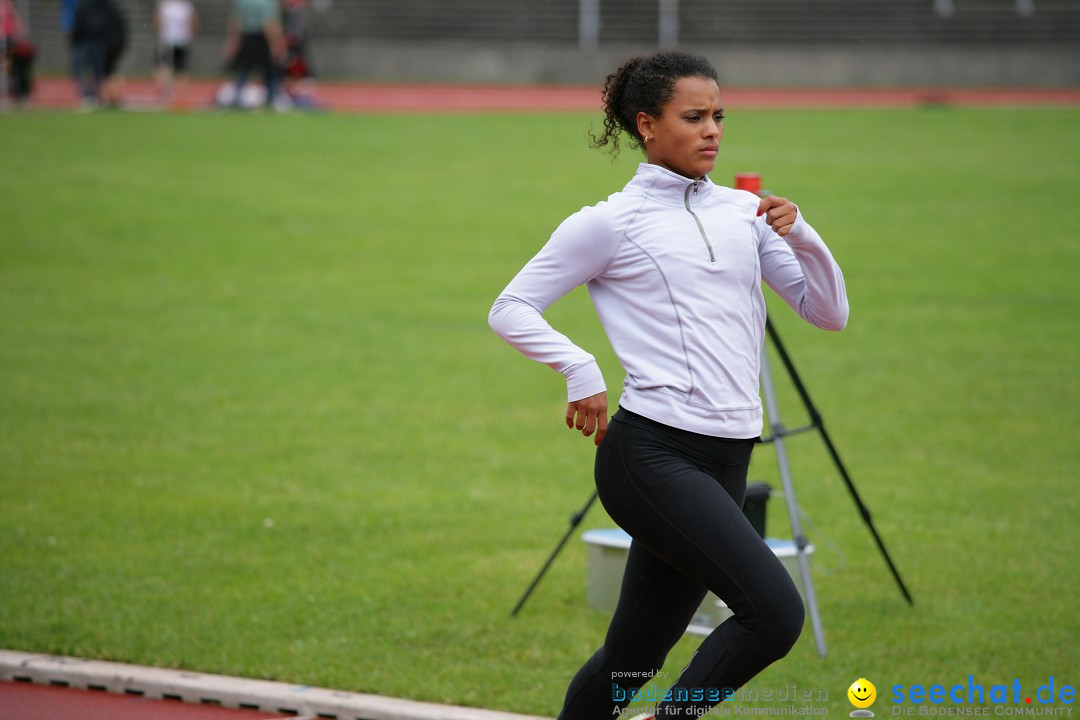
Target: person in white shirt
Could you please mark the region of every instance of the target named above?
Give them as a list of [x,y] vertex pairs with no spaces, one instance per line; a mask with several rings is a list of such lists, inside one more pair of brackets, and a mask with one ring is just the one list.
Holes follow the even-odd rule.
[[[785,656],[801,634],[805,609],[791,577],[742,513],[750,454],[762,431],[763,416],[758,383],[766,311],[762,280],[805,320],[829,331],[846,326],[848,307],[843,275],[827,247],[796,206],[784,197],[758,195],[717,185],[710,180],[723,134],[723,109],[716,71],[704,57],[678,51],[662,51],[630,59],[608,77],[604,87],[605,127],[593,145],[619,151],[620,137],[645,153],[647,160],[622,190],[566,219],[496,299],[488,318],[494,331],[523,354],[564,374],[568,391],[565,424],[596,442],[595,478],[598,494],[610,517],[632,537],[620,598],[603,646],[586,662],[571,681],[559,720],[593,720],[619,713],[662,665],[709,589],[735,613],[704,640],[685,670],[656,706],[656,718],[696,717],[727,697],[771,663]],[[605,381],[593,356],[550,326],[542,314],[559,298],[584,283],[626,375],[618,410],[609,421]]]
[[158,40],[158,63],[155,76],[159,98],[162,104],[168,106],[183,96],[187,82],[190,50],[194,37],[198,30],[198,15],[191,0],[160,0],[154,18],[154,22]]

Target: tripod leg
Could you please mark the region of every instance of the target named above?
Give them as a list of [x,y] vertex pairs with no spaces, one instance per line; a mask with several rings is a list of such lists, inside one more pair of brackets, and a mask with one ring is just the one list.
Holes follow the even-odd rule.
[[811,621],[819,656],[824,657],[826,653],[826,646],[823,628],[817,604],[816,596],[805,550],[809,544],[802,530],[797,508],[797,504],[784,444],[784,429],[780,422],[777,403],[765,347],[761,348],[761,382],[773,435],[773,442],[784,492],[789,519],[796,545],[798,563],[803,583],[807,611]]
[[795,388],[808,412],[813,426],[817,428],[828,451],[873,538],[902,594],[910,606],[915,603],[874,525],[870,511],[863,502],[838,454],[825,428],[823,419],[810,397],[792,361],[771,322],[767,321],[766,328],[781,361],[789,375]]
[[511,612],[511,617],[515,617],[524,605],[528,598],[538,585],[572,534],[597,498],[597,493],[595,490],[582,508],[571,516],[569,527],[560,540],[520,599]]

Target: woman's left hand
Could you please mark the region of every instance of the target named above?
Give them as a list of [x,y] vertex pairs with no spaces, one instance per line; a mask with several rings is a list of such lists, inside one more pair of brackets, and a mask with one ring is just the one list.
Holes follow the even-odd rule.
[[770,195],[761,199],[757,213],[759,217],[765,214],[767,224],[781,237],[786,236],[790,231],[797,217],[797,207],[784,197]]
[[598,446],[602,441],[607,431],[607,401],[606,391],[579,400],[568,403],[565,421],[568,428],[580,431],[587,437],[595,434],[594,443]]

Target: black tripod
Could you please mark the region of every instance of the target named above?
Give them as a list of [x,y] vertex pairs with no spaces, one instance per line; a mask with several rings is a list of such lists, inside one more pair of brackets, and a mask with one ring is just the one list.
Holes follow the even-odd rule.
[[[816,604],[805,555],[808,542],[801,533],[783,447],[783,437],[817,429],[847,488],[900,590],[907,602],[913,605],[914,601],[898,572],[873,523],[871,513],[860,497],[825,428],[823,418],[811,399],[774,326],[766,321],[767,333],[799,396],[811,420],[811,425],[787,430],[779,421],[765,349],[762,349],[762,383],[769,411],[771,435],[762,439],[762,443],[773,443],[776,447],[797,549],[811,616],[818,641],[819,655],[825,655],[824,638],[817,615]],[[595,489],[585,504],[571,516],[568,529],[511,612],[511,616],[516,616],[597,498]]]

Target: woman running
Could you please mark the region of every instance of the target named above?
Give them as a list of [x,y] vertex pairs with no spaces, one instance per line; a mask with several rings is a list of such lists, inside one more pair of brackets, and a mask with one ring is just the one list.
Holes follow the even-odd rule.
[[[565,423],[596,442],[595,479],[599,497],[609,515],[632,539],[619,600],[603,645],[578,671],[567,692],[560,720],[603,720],[624,708],[650,676],[659,671],[708,591],[715,593],[734,612],[703,643],[655,710],[657,718],[698,717],[786,654],[798,639],[805,618],[801,598],[789,574],[741,513],[751,452],[764,427],[758,374],[766,315],[762,279],[805,320],[822,329],[841,330],[849,310],[842,273],[825,244],[791,201],[715,185],[706,175],[713,170],[723,134],[723,107],[715,69],[702,57],[676,50],[632,58],[607,77],[604,88],[605,124],[593,145],[619,151],[620,136],[647,156],[627,185],[607,199],[568,217],[497,298],[488,317],[494,331],[523,354],[564,374],[569,391]],[[548,325],[542,314],[553,302],[584,283],[626,375],[618,409],[608,423],[606,385],[594,357]]]

